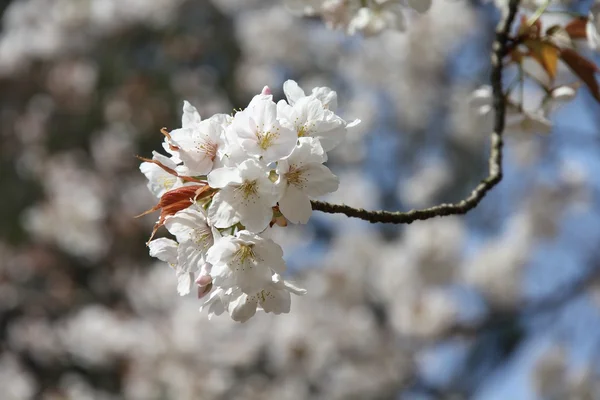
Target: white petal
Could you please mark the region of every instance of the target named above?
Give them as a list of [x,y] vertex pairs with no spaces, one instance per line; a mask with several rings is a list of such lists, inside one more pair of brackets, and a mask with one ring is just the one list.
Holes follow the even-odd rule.
[[210,187],[215,188],[223,188],[230,184],[241,184],[242,182],[238,169],[234,167],[225,167],[213,170],[208,176],[208,183]]
[[[223,237],[215,241],[214,245],[208,250],[206,258],[209,263],[213,265],[213,269],[217,265],[221,264],[226,263],[230,260],[232,256],[237,250],[237,246],[231,241],[231,237]],[[211,270],[211,274],[213,274],[215,270]]]
[[[184,184],[179,178],[167,172],[159,166],[150,162],[144,162],[140,164],[139,170],[145,175],[148,180],[148,184],[147,185],[149,189],[155,196],[159,198],[166,192]],[[156,152],[153,152],[153,159],[159,162],[166,167],[174,169],[177,167],[174,161],[170,158]]]
[[576,95],[576,90],[572,87],[568,86],[564,85],[566,86],[562,86],[555,88],[552,92],[552,99],[557,102],[567,102],[573,99]]
[[320,196],[334,192],[339,188],[339,178],[332,173],[327,167],[321,164],[312,164],[306,167],[302,175],[306,179],[306,183],[304,186],[304,192],[310,196]]
[[360,119],[356,119],[351,122],[347,123],[346,128],[352,128],[356,126],[361,123],[361,121]]
[[196,246],[194,242],[186,242],[180,244],[178,250],[178,258],[177,273],[192,273],[198,271],[202,266],[205,262],[205,254],[207,249],[200,246]]
[[287,188],[285,193],[279,202],[279,208],[282,214],[289,220],[294,223],[300,223],[304,224],[307,223],[312,213],[312,207],[308,196],[293,185],[289,185]]
[[270,287],[262,291],[259,296],[261,306],[264,311],[268,313],[280,314],[283,313],[289,313],[291,304],[291,298],[290,294],[287,290]]
[[307,290],[296,285],[288,281],[283,281],[284,285],[286,289],[287,290],[294,294],[299,295],[305,295],[307,292]]
[[199,238],[192,237],[199,230],[207,230],[210,232],[209,228],[207,224],[205,215],[199,211],[193,208],[189,208],[178,212],[172,216],[168,217],[165,222],[165,226],[169,232],[177,237],[177,239],[180,243],[189,240],[198,240]]
[[178,244],[173,240],[165,238],[159,238],[153,240],[148,243],[149,251],[150,256],[157,258],[162,261],[166,262],[173,265],[177,263],[177,252]]
[[201,122],[201,118],[200,115],[195,107],[191,105],[188,101],[184,101],[182,120],[182,127],[185,128],[193,127]]
[[286,160],[291,164],[295,165],[297,168],[307,164],[315,163],[319,164],[326,161],[326,154],[319,140],[312,137],[303,137],[298,139],[298,144],[290,155]]
[[230,302],[229,305],[228,310],[233,320],[239,322],[245,322],[253,316],[255,315],[257,307],[257,301],[255,300],[248,299],[248,295],[243,292],[240,296]]
[[177,288],[178,293],[182,296],[189,294],[194,280],[193,274],[188,272],[184,272],[180,274],[177,274],[178,283]]
[[312,89],[312,96],[313,96],[320,100],[324,107],[334,112],[337,108],[337,93],[331,89],[327,87],[317,87]]
[[291,80],[284,81],[283,87],[284,93],[286,97],[289,104],[292,105],[298,100],[303,97],[306,97],[304,92],[295,81]]
[[276,243],[273,240],[265,238],[259,238],[261,239],[254,248],[258,259],[261,259],[264,264],[274,271],[280,274],[284,273],[286,269],[286,265],[283,256],[283,249]]
[[240,222],[245,226],[247,230],[257,233],[262,232],[269,224],[273,215],[272,206],[267,204],[258,196],[252,196],[239,203],[238,209]]
[[234,225],[240,221],[238,210],[239,202],[235,195],[235,188],[227,187],[220,191],[214,196],[211,204],[208,210],[208,215],[211,222],[218,228],[227,228]]
[[262,155],[265,162],[268,163],[275,162],[288,156],[293,150],[296,144],[297,140],[297,134],[293,131],[282,126],[277,128],[279,137],[274,141],[272,145],[267,148]]

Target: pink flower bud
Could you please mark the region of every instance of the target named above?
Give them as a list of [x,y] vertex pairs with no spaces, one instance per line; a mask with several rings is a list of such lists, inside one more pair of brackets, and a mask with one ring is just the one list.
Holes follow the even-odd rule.
[[211,291],[213,287],[212,283],[209,283],[207,286],[201,287],[199,285],[198,290],[198,299],[200,299],[204,297]]
[[210,275],[202,275],[197,278],[196,283],[199,287],[204,287],[212,283],[212,279]]
[[213,286],[212,283],[212,277],[209,275],[200,275],[196,280],[195,282],[198,286],[198,299],[201,299],[211,291]]
[[264,86],[264,87],[261,92],[262,95],[271,95],[272,93],[269,87],[268,86]]

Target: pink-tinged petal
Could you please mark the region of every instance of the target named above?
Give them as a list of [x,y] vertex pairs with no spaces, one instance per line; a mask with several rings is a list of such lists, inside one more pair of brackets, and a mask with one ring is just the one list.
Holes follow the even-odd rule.
[[188,101],[184,101],[182,120],[182,128],[189,128],[194,126],[200,123],[201,119],[200,115],[195,107],[191,105]]
[[332,173],[326,166],[319,164],[312,164],[306,167],[302,175],[307,180],[303,191],[310,196],[320,196],[334,192],[339,188],[339,178]]
[[195,282],[198,286],[203,287],[204,287],[212,283],[212,279],[210,275],[202,275],[198,277]]
[[294,223],[300,223],[304,224],[307,223],[312,213],[312,209],[310,201],[307,195],[293,185],[289,185],[285,193],[279,202],[279,208],[282,214],[290,221]]
[[208,183],[210,187],[215,188],[223,188],[228,185],[233,184],[241,184],[242,180],[240,175],[238,169],[234,167],[224,167],[222,168],[216,169],[209,173],[207,177]]
[[264,86],[264,87],[261,92],[261,95],[272,95],[271,89],[267,86]]

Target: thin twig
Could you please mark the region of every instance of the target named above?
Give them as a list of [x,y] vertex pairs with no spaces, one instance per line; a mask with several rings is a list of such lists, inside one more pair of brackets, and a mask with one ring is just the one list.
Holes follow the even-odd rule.
[[341,204],[341,205],[318,201],[312,201],[312,209],[328,213],[340,213],[350,217],[358,218],[373,223],[409,224],[417,220],[426,220],[434,217],[451,215],[464,214],[476,207],[487,193],[502,180],[502,158],[503,142],[502,135],[505,125],[506,104],[503,92],[502,81],[503,66],[502,61],[507,54],[508,50],[507,44],[509,40],[511,28],[516,16],[519,0],[510,0],[508,7],[505,11],[502,19],[498,25],[491,58],[492,69],[490,78],[493,91],[493,104],[495,112],[494,130],[491,134],[491,149],[489,159],[489,173],[466,198],[456,203],[442,204],[429,208],[404,212],[378,211],[369,211]]

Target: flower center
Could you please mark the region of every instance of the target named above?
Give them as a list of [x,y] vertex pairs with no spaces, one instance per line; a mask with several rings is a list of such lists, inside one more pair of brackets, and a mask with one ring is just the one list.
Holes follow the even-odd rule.
[[298,137],[304,137],[308,135],[308,130],[306,126],[304,125],[302,125],[298,130]]
[[248,199],[250,196],[257,195],[258,191],[258,185],[257,180],[254,180],[250,181],[245,181],[239,186],[238,190],[242,191],[243,198]]
[[264,132],[258,129],[258,126],[257,128],[257,132],[256,134],[258,139],[258,143],[259,147],[263,150],[265,150],[272,146],[274,142],[279,135],[278,134],[278,127],[274,132],[272,131],[268,131]]
[[199,247],[207,251],[212,245],[212,233],[208,227],[202,227],[198,228],[195,228],[192,233],[191,236],[192,241]]
[[157,180],[161,185],[164,189],[168,190],[174,186],[177,180],[177,178],[169,175],[167,176],[162,176],[157,179]]
[[275,297],[273,293],[271,291],[263,289],[257,295],[260,303],[263,304],[268,300],[272,300],[276,298]]
[[240,245],[240,247],[235,254],[235,259],[239,261],[242,264],[249,260],[251,260],[251,261],[255,259],[255,255],[253,249],[253,245]]
[[204,153],[212,160],[213,162],[216,157],[218,147],[216,143],[209,141],[204,141],[198,145],[199,150]]
[[288,183],[297,186],[301,186],[305,183],[306,179],[303,175],[303,171],[304,172],[302,168],[297,168],[296,166],[292,165],[291,165],[289,170],[285,175],[286,180],[287,178]]

